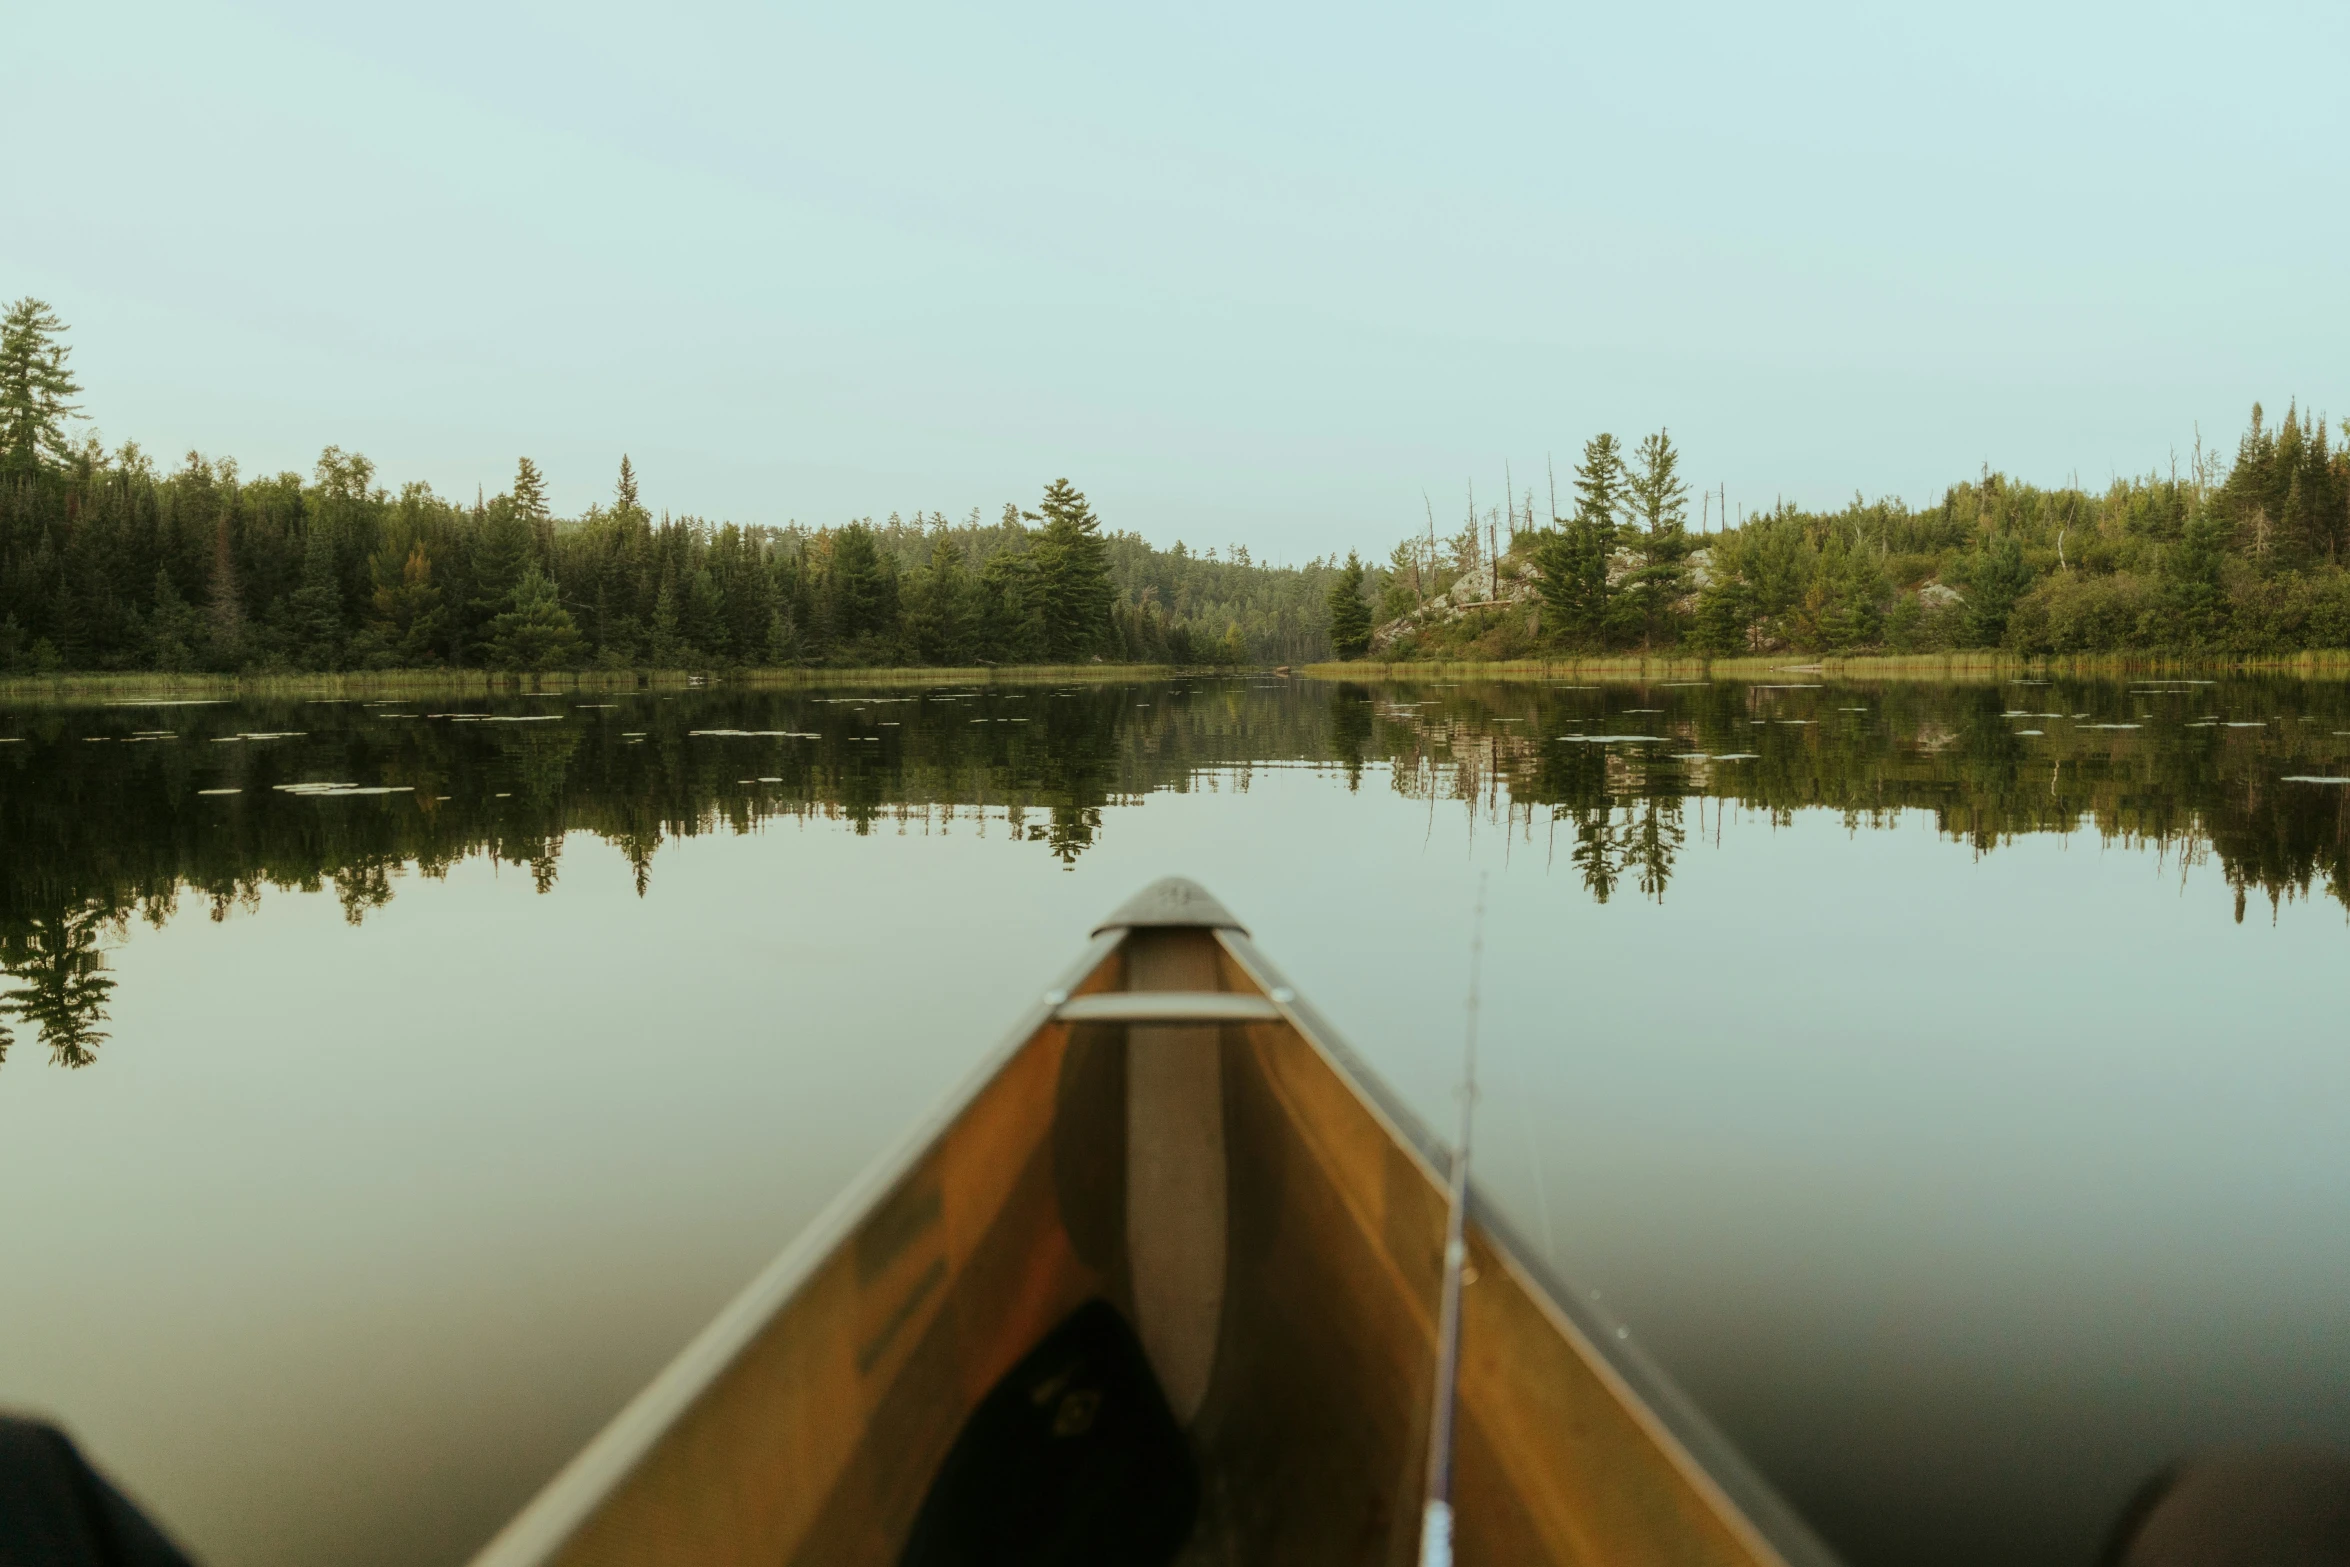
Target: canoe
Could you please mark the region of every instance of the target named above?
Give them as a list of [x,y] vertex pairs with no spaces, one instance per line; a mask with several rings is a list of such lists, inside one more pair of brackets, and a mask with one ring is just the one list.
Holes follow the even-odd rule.
[[[1287,985],[1228,912],[1193,882],[1169,878],[1120,908],[972,1079],[793,1243],[482,1551],[475,1567],[985,1563],[1411,1563],[1416,1552],[1447,1210],[1447,1151]],[[1472,1191],[1463,1302],[1453,1499],[1459,1562],[1834,1567],[1829,1550],[1591,1302],[1563,1286]]]

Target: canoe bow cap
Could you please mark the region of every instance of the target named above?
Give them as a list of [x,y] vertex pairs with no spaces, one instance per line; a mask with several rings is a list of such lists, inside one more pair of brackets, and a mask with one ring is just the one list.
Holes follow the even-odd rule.
[[1143,927],[1231,929],[1247,934],[1246,928],[1197,882],[1181,877],[1165,877],[1153,883],[1128,900],[1091,933],[1098,936],[1108,931]]

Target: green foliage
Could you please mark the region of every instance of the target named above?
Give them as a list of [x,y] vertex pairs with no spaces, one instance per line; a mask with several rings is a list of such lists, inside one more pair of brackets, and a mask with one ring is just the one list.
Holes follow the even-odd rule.
[[1574,509],[1570,519],[1553,518],[1553,526],[1537,534],[1530,550],[1546,612],[1545,625],[1554,640],[1575,648],[1602,647],[1613,615],[1610,559],[1617,537],[1618,517],[1631,511],[1630,486],[1619,443],[1612,434],[1602,433],[1588,442],[1573,475]]
[[[1593,440],[1578,471],[1576,517],[1533,537],[1524,548],[1539,577],[1548,642],[1579,651],[1642,649],[1713,654],[1998,648],[2038,652],[2155,651],[2253,655],[2350,645],[2338,605],[2350,599],[2350,457],[2321,420],[2296,409],[2274,424],[2257,408],[2230,464],[2211,462],[2199,448],[2190,470],[2115,482],[2103,492],[2029,486],[1992,472],[1948,488],[1935,506],[1856,497],[1839,511],[1807,511],[1783,502],[1724,531],[1692,538],[1680,524],[1677,456],[1663,431],[1642,441],[1627,466],[1608,436]],[[1495,632],[1472,614],[1409,632],[1394,640],[1397,656],[1515,656],[1535,648],[1494,649]]]
[[1177,663],[1306,662],[1329,655],[1325,599],[1333,562],[1280,569],[1108,532],[1069,480],[1055,480],[1029,517],[1007,504],[997,524],[933,515],[824,528],[743,526],[651,513],[631,459],[622,457],[610,501],[569,520],[554,515],[545,474],[523,457],[506,492],[459,505],[414,482],[390,494],[364,456],[329,446],[310,475],[241,476],[235,463],[189,454],[182,468],[163,474],[133,445],[112,454],[64,440],[75,393],[54,313],[29,299],[9,311],[0,362],[0,519],[0,671],[189,668],[251,670],[572,664],[608,669],[922,661],[1015,663],[1094,657]]
[[1335,575],[1328,588],[1329,635],[1334,653],[1341,659],[1357,658],[1368,650],[1372,629],[1371,609],[1364,597],[1365,570],[1358,556],[1350,552],[1345,564]]
[[46,302],[27,296],[16,301],[0,319],[0,468],[24,471],[46,462],[64,466],[73,455],[64,430],[64,421],[79,411],[70,399],[81,389],[66,366],[70,351],[62,340],[66,328]]
[[1033,547],[1035,599],[1042,622],[1042,647],[1046,660],[1071,663],[1099,652],[1111,633],[1109,611],[1113,597],[1104,544],[1086,498],[1061,477],[1047,487],[1038,512],[1022,515],[1045,524]]
[[581,643],[575,624],[558,599],[554,586],[534,564],[526,568],[511,594],[511,607],[492,622],[489,652],[492,667],[522,671],[544,671],[570,667],[578,661]]

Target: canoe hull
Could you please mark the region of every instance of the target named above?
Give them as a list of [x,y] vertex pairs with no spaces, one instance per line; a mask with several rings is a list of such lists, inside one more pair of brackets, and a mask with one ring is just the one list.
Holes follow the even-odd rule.
[[[1445,1213],[1442,1152],[1289,991],[1237,929],[1112,928],[967,1091],[763,1278],[482,1554],[477,1565],[895,1563],[932,1475],[987,1392],[1047,1333],[1088,1301],[1107,1300],[1134,1325],[1199,1459],[1203,1506],[1184,1563],[1277,1561],[1400,1567],[1414,1559]],[[1469,1233],[1475,1281],[1465,1292],[1456,1493],[1463,1563],[1810,1564],[1830,1558],[1657,1375],[1604,1339],[1479,1211]],[[1140,990],[1270,997],[1274,1016],[1235,1022],[1065,1022],[1055,1015],[1064,998]]]

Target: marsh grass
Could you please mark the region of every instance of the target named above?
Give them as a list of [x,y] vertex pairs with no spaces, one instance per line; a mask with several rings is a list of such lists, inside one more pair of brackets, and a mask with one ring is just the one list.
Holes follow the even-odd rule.
[[2030,657],[1984,651],[1925,655],[1821,656],[1784,655],[1721,659],[1627,656],[1479,661],[1328,662],[1305,666],[1301,673],[1310,679],[1359,681],[1476,680],[1544,680],[1567,677],[1633,682],[1696,678],[1748,680],[1793,672],[1823,674],[1838,678],[1978,682],[2018,676],[2054,675],[2127,677],[2223,673],[2282,673],[2311,678],[2350,678],[2350,650],[2322,650],[2281,656],[2204,658],[2149,653]]

